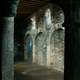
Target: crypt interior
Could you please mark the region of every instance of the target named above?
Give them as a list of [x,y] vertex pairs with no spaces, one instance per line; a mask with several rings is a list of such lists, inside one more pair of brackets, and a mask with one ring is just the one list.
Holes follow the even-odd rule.
[[51,0],[19,0],[6,0],[7,3],[6,4],[4,9],[2,4],[3,11],[2,9],[1,9],[3,13],[0,13],[1,17],[0,23],[2,35],[2,80],[66,80],[79,80],[80,78],[79,73],[80,73],[79,69],[78,69],[80,65],[78,61],[79,61],[80,51],[79,46],[80,48],[80,33],[79,29],[80,23],[80,7],[79,5],[80,1],[76,0]]

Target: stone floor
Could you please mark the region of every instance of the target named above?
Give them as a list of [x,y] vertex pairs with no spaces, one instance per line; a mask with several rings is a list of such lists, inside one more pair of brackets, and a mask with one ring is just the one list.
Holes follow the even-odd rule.
[[15,73],[14,80],[64,80],[64,76],[63,73],[55,70],[49,69],[46,67],[41,66],[36,64],[27,63],[23,62],[19,63],[16,63],[15,66],[14,70],[15,68]]

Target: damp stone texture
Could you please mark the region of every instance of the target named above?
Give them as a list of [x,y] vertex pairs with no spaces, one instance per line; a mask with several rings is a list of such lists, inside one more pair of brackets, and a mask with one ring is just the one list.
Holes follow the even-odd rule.
[[64,30],[62,29],[58,29],[52,33],[51,38],[50,44],[51,48],[50,47],[51,51],[51,56],[50,54],[51,59],[50,57],[51,61],[50,63],[52,67],[53,68],[54,68],[58,70],[63,71],[64,69]]
[[3,28],[4,26],[3,32],[2,45],[2,80],[14,80],[14,17],[4,17],[3,20]]
[[36,53],[35,51],[36,57],[36,63],[43,65],[46,65],[47,63],[47,38],[44,33],[39,33],[36,38],[36,45],[35,43],[36,49]]
[[31,20],[32,20],[30,27],[31,27],[29,31],[28,31],[31,37],[32,37],[33,45],[33,54],[32,52],[33,56],[32,56],[33,58],[33,63],[36,63],[37,64],[46,66],[50,68],[56,69],[56,70],[64,72],[64,41],[65,33],[65,29],[62,25],[64,22],[64,13],[62,9],[62,8],[57,5],[47,4],[49,5],[45,6],[42,8],[37,12],[31,16]]

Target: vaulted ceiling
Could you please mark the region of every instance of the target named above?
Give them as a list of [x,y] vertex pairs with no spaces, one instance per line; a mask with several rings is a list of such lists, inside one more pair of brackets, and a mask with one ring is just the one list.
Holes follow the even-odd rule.
[[20,0],[20,2],[18,8],[18,15],[23,15],[28,16],[35,12],[36,11],[44,5],[50,2],[55,3],[59,4],[58,3],[64,4],[64,5],[69,3],[69,0]]
[[48,2],[46,1],[50,1],[48,0],[20,0],[19,6],[18,9],[18,14],[20,15],[24,15],[22,14],[26,15],[29,15],[38,9],[42,6]]
[[64,11],[65,15],[65,26],[69,26],[69,21],[70,23],[69,19],[70,21],[70,15],[69,17],[70,13],[69,10],[70,12],[70,1],[72,0],[20,0],[20,2],[18,6],[17,16],[15,20],[15,38],[17,41],[21,41],[22,42],[24,38],[23,38],[25,33],[28,22],[29,21],[25,19],[28,19],[29,16],[36,12],[38,12],[36,11],[45,5],[50,2],[51,3],[56,4],[60,6],[61,6]]

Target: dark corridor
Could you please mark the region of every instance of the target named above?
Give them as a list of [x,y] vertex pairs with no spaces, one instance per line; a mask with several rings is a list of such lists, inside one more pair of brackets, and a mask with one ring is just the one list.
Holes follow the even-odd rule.
[[[0,11],[1,9],[0,16],[0,22],[1,42],[1,47],[2,67],[2,80],[26,80],[39,80],[37,79],[44,80],[80,80],[80,62],[79,64],[80,58],[80,26],[80,1],[78,0],[34,0],[1,0],[0,5]],[[59,39],[55,39],[54,35],[50,35],[54,32],[59,29],[63,32],[60,33],[62,36],[65,29],[65,33],[64,40],[62,38],[64,37],[58,37],[62,39],[61,43]],[[57,41],[58,47],[54,48],[54,39],[56,43]],[[35,41],[36,36],[40,37]],[[30,36],[30,38],[27,37],[27,34],[31,35]],[[42,33],[40,36],[36,35],[40,33]],[[50,41],[50,39],[52,39],[51,43],[49,43]],[[62,44],[62,45],[59,44],[63,43]],[[45,19],[43,18],[46,17]],[[27,43],[28,40],[28,45]],[[51,11],[51,15],[50,13]],[[31,39],[31,43],[30,41]],[[44,54],[44,58],[43,56]]]

